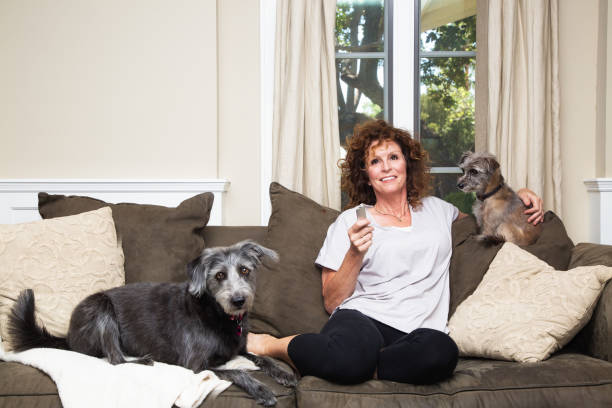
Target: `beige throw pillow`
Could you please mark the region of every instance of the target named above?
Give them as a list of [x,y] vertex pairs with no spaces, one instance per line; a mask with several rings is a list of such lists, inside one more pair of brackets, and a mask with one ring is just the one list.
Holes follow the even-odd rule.
[[528,252],[511,243],[505,243],[493,260],[487,272],[473,294],[460,304],[449,322],[450,335],[459,347],[460,355],[526,362],[537,362],[545,359],[569,342],[589,320],[599,296],[608,280],[612,279],[612,268],[604,266],[591,266],[577,267],[568,271],[558,271]]
[[67,331],[72,310],[83,298],[98,291],[122,285],[125,281],[123,252],[117,238],[111,210],[108,206],[100,209],[76,215],[13,225],[0,225],[0,333],[3,343],[7,342],[7,317],[20,291],[27,288],[33,289],[36,301],[37,317],[53,335],[65,336]]

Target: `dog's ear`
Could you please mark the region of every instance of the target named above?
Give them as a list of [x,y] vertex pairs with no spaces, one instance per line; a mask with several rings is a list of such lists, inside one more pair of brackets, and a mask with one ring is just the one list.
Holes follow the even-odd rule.
[[267,257],[277,262],[279,258],[276,252],[257,243],[251,240],[245,240],[234,245],[238,247],[241,252],[245,254],[249,257],[258,265],[262,262],[264,257]]
[[500,168],[500,165],[496,158],[493,154],[488,153],[484,155],[483,156],[484,162],[486,163],[487,169],[490,174],[494,173],[496,170]]
[[201,296],[206,289],[206,265],[204,262],[204,253],[203,253],[187,265],[187,273],[190,281],[188,290],[192,295],[197,297]]
[[458,165],[461,166],[464,162],[467,159],[474,153],[470,151],[465,151],[462,155],[459,161]]

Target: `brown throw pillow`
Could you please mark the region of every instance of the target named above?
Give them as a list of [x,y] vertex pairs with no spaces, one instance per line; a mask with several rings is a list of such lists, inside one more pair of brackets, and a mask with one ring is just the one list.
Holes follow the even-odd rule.
[[272,212],[264,245],[278,252],[280,260],[277,264],[268,263],[258,272],[257,293],[251,316],[251,331],[256,332],[264,332],[279,336],[319,331],[329,317],[324,308],[321,290],[321,271],[314,262],[326,236],[328,227],[338,217],[338,211],[325,207],[298,193],[289,190],[274,181],[270,186],[270,196],[272,207]]
[[[459,304],[472,294],[481,281],[490,264],[503,244],[489,245],[479,241],[475,237],[478,233],[475,217],[471,216],[452,223],[453,250],[450,267],[450,302],[449,317],[451,317]],[[552,212],[548,210],[545,214],[542,234],[534,244],[522,248],[558,270],[567,270],[570,261],[571,251],[574,246],[565,229],[561,220]]]
[[612,245],[606,245],[590,243],[579,243],[572,249],[570,262],[568,268],[570,269],[579,266],[603,265],[612,267]]
[[111,207],[118,238],[122,243],[125,259],[125,283],[148,281],[160,282],[169,281],[176,282],[186,280],[186,265],[201,253],[205,246],[202,233],[208,221],[214,198],[212,193],[200,194],[184,201],[176,208],[128,203],[110,204],[98,199],[81,196],[50,195],[46,193],[39,193],[39,211],[42,218],[46,219],[77,214],[107,206]]

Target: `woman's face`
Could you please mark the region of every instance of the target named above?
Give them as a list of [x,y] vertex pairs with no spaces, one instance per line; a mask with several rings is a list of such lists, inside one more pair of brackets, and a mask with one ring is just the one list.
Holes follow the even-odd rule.
[[372,187],[377,198],[381,196],[397,194],[398,193],[406,194],[406,162],[399,145],[394,141],[374,141],[368,148],[368,155],[366,159],[366,169],[369,179],[369,183]]

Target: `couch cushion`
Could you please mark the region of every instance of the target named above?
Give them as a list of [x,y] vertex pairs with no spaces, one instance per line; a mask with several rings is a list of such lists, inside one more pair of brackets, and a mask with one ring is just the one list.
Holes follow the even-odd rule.
[[580,266],[603,265],[612,267],[612,245],[605,245],[590,243],[579,243],[571,250],[571,258],[569,264],[569,268]]
[[[257,404],[244,390],[233,384],[226,390],[214,399],[210,398],[205,399],[200,408],[214,407],[249,408],[260,408],[263,406]],[[260,372],[251,373],[255,378],[269,387],[277,398],[277,404],[273,407],[278,408],[292,408],[296,407],[294,388],[285,387],[277,383],[270,377]]]
[[507,241],[497,254],[476,290],[463,302],[459,305],[448,324],[450,335],[459,347],[460,355],[531,362],[536,362],[547,358],[552,353],[567,344],[588,321],[606,282],[612,278],[612,267],[602,266],[584,266],[565,271],[558,271],[528,252]]
[[0,396],[0,406],[5,407],[17,408],[36,407],[61,408],[62,406],[57,389],[52,379],[38,369],[17,363],[11,363],[0,361]]
[[577,354],[559,354],[543,362],[535,364],[476,359],[460,359],[453,376],[447,380],[433,385],[415,385],[373,380],[354,386],[345,386],[337,385],[315,377],[304,377],[297,386],[297,407],[378,407],[382,406],[405,407],[436,407],[447,406],[471,408],[476,407],[546,407],[611,406],[612,402],[612,363]]
[[[13,408],[24,407],[47,407],[51,408],[62,407],[56,386],[49,376],[35,368],[20,364],[0,361],[0,406]],[[215,399],[207,397],[199,407],[247,407],[251,408],[260,407],[245,391],[233,384]],[[278,384],[268,376],[260,372],[254,372],[253,376],[268,386],[277,397],[277,403],[275,407],[282,408],[295,407],[295,398],[293,389],[284,387]]]
[[241,241],[248,239],[253,240],[261,244],[264,242],[267,230],[267,227],[263,226],[207,226],[203,234],[207,247],[225,246],[229,246]]
[[39,193],[39,213],[45,219],[76,214],[109,205],[112,209],[118,236],[122,242],[125,258],[126,283],[149,281],[161,282],[168,281],[182,281],[186,279],[186,265],[201,253],[205,246],[202,232],[208,221],[214,198],[213,193],[202,193],[184,201],[176,208],[128,203],[110,204],[94,198],[78,196],[50,195],[46,193]]
[[[608,282],[593,313],[593,315],[590,321],[571,343],[570,346],[579,349],[592,356],[612,362],[612,324],[609,317],[612,316],[612,282]],[[598,265],[604,265],[612,267],[612,246],[589,243],[579,243],[572,251],[570,263],[570,268],[579,266]]]
[[10,348],[7,324],[8,316],[20,292],[25,289],[33,289],[36,300],[37,317],[53,335],[64,336],[67,332],[72,310],[84,298],[90,294],[125,284],[125,277],[123,265],[124,259],[122,250],[118,243],[112,215],[109,206],[100,209],[76,215],[20,224],[0,225],[0,335],[7,340],[6,348]]
[[326,236],[328,226],[337,218],[339,212],[320,205],[305,196],[289,190],[277,183],[271,183],[270,188],[270,195],[272,210],[264,245],[278,252],[281,260],[276,264],[267,263],[258,273],[257,293],[251,317],[251,329],[255,332],[265,332],[280,336],[309,332],[318,332],[328,319],[328,315],[324,309],[321,291],[321,270],[315,266],[314,262]]
[[[452,223],[453,251],[450,266],[450,302],[449,317],[453,315],[458,305],[474,291],[482,279],[490,264],[502,245],[488,245],[474,238],[478,233],[478,228],[474,217],[470,216]],[[566,270],[570,261],[571,251],[574,245],[567,233],[561,220],[552,211],[545,212],[542,234],[535,243],[523,248],[558,270]]]

